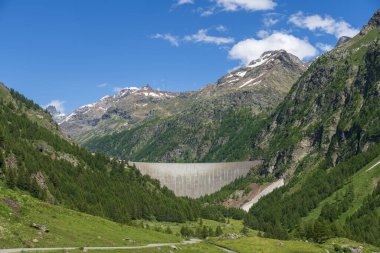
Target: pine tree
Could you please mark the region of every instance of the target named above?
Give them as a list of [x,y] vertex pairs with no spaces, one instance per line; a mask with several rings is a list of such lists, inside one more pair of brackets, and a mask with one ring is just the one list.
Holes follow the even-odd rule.
[[223,234],[222,228],[219,226],[216,227],[215,236],[219,236]]

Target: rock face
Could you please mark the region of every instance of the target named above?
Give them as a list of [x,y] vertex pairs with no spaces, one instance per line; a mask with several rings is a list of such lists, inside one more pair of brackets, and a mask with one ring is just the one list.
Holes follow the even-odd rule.
[[373,29],[380,28],[380,9],[378,10],[377,10],[373,16],[372,16],[367,25],[364,26],[360,32],[361,35],[364,35],[369,31]]
[[[270,113],[283,99],[293,84],[306,68],[298,58],[282,50],[265,52],[261,57],[248,65],[235,70],[220,78],[215,84],[211,84],[182,98],[168,101],[165,108],[174,108],[178,110],[165,109],[173,113],[168,116],[159,116],[147,118],[141,123],[122,132],[103,137],[91,139],[84,144],[92,150],[105,152],[123,159],[157,162],[194,161],[209,161],[244,160],[249,158],[246,150],[243,156],[234,155],[228,156],[232,153],[228,151],[218,152],[219,147],[229,148],[243,140],[236,140],[236,135],[247,135],[252,127],[251,122],[260,114]],[[241,110],[245,110],[245,114],[238,116]],[[209,155],[210,152],[219,153],[215,155]],[[62,125],[62,130],[67,129]],[[245,120],[245,124],[239,120]],[[247,143],[247,149],[251,148]],[[237,128],[235,131],[228,130]]]
[[50,105],[45,108],[47,112],[49,112],[55,121],[59,123],[60,122],[65,118],[65,114],[64,114],[56,109],[56,107],[52,105]]
[[[327,165],[334,165],[366,149],[373,144],[379,142],[380,131],[379,127],[380,123],[380,88],[379,84],[380,78],[380,47],[378,40],[380,36],[379,22],[380,12],[378,11],[365,28],[366,32],[357,36],[315,60],[311,65],[308,70],[294,85],[285,99],[276,110],[269,126],[261,132],[259,136],[254,142],[255,149],[262,150],[256,153],[265,153],[267,162],[265,173],[273,173],[289,176],[293,174],[297,168],[301,169],[309,167],[304,162],[311,164],[319,159],[324,160]],[[303,163],[302,167],[297,167]]]
[[340,37],[337,43],[336,47],[341,45],[347,43],[351,38],[347,36],[344,36]]

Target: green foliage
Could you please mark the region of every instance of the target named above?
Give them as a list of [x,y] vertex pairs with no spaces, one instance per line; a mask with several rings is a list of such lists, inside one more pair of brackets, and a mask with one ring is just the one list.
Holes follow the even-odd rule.
[[245,177],[241,177],[235,180],[231,183],[227,185],[222,187],[221,190],[218,191],[209,195],[206,195],[200,198],[200,201],[209,203],[214,204],[219,204],[229,198],[235,191],[240,190],[249,191],[251,190],[247,187],[251,184],[254,183],[262,184],[263,183],[275,181],[273,176],[263,177],[250,175]]
[[[64,205],[73,209],[108,218],[123,223],[129,223],[131,219],[148,219],[153,217],[158,220],[162,220],[182,222],[193,219],[199,215],[200,204],[184,198],[178,198],[166,188],[162,188],[157,181],[143,175],[135,168],[130,168],[126,171],[123,164],[119,164],[115,161],[110,161],[106,156],[99,154],[93,155],[84,149],[68,142],[59,136],[31,121],[27,117],[12,110],[2,103],[0,109],[0,130],[4,144],[5,156],[14,158],[14,164],[10,167],[5,169],[5,179],[9,188],[17,188],[28,191],[34,196],[44,200]],[[14,92],[12,94],[23,103],[28,103],[27,107],[33,105]],[[76,157],[77,165],[64,158],[68,156]],[[36,174],[41,177],[42,186],[37,183]],[[37,143],[41,143],[48,148],[38,148]]]
[[[245,222],[250,227],[264,231],[266,237],[270,237],[282,239],[287,239],[289,232],[294,231],[301,223],[301,218],[306,216],[312,209],[316,208],[319,203],[339,189],[342,188],[347,181],[353,175],[380,154],[380,145],[376,145],[367,151],[353,157],[347,161],[343,162],[328,170],[324,168],[319,168],[304,181],[301,187],[296,190],[292,188],[292,182],[282,188],[276,190],[271,194],[263,198],[255,205],[250,210]],[[317,232],[311,237],[320,242],[326,240],[325,236],[330,236],[334,235],[330,233],[324,234],[325,230],[323,227],[327,221],[331,222],[337,214],[345,211],[352,201],[353,195],[349,189],[342,200],[338,202],[338,208],[330,212],[329,207],[325,207],[325,211],[321,215],[321,220],[316,222]],[[315,229],[309,229],[311,232]]]
[[[220,121],[213,121],[212,123],[183,125],[177,122],[177,118],[165,119],[154,119],[132,129],[102,137],[96,137],[83,144],[92,151],[101,152],[123,159],[141,161],[156,161],[171,151],[177,149],[179,144],[190,146],[180,157],[175,162],[237,161],[249,159],[252,152],[251,140],[255,138],[259,131],[265,123],[265,115],[254,116],[250,109],[241,109],[239,110],[230,110],[222,114]],[[136,136],[144,136],[146,129],[150,129],[159,126],[164,130],[147,141],[143,138],[142,140]],[[206,153],[200,153],[192,156],[195,147],[202,147],[206,145],[210,147]],[[189,119],[189,121],[193,120],[197,123],[197,119]]]
[[349,237],[359,241],[364,241],[375,245],[380,246],[380,184],[378,184],[376,188],[371,195],[366,198],[362,206],[352,216],[347,219],[345,229]]
[[28,109],[39,110],[43,110],[40,106],[33,101],[27,98],[23,95],[13,89],[10,89],[10,93],[11,95],[15,100],[18,104],[22,104],[23,105]]

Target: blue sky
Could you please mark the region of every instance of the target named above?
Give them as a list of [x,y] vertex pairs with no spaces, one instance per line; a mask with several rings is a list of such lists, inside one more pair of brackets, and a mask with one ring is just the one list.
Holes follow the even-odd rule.
[[375,0],[229,0],[0,0],[0,54],[1,58],[0,81],[21,92],[41,105],[46,105],[53,101],[68,113],[78,107],[95,101],[104,95],[111,94],[121,87],[150,85],[156,89],[175,91],[194,90],[214,81],[230,70],[259,56],[264,50],[284,48],[306,61],[330,49],[341,35],[353,35],[365,24],[378,7]]

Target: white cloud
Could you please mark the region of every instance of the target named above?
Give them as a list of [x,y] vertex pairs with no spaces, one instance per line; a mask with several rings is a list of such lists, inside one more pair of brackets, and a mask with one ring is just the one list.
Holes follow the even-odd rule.
[[268,37],[269,36],[269,32],[264,30],[259,30],[257,33],[257,35],[258,37],[263,39],[264,38]]
[[317,55],[318,51],[314,46],[310,44],[307,40],[298,38],[292,35],[280,32],[274,32],[274,33],[266,37],[257,40],[257,39],[252,38],[241,41],[234,45],[229,52],[229,57],[232,59],[240,60],[242,64],[247,64],[253,60],[259,58],[262,53],[266,51],[273,50],[278,50],[282,49],[286,51],[295,55],[301,59],[303,59]]
[[107,86],[109,85],[106,83],[102,83],[98,85],[97,86],[97,87],[102,88],[106,87]]
[[225,26],[221,25],[217,26],[215,29],[219,32],[226,32],[227,30],[227,28]]
[[219,6],[225,11],[234,11],[243,10],[252,11],[267,10],[271,10],[275,8],[277,4],[272,0],[214,0],[217,4]]
[[278,23],[279,21],[280,20],[275,18],[269,17],[264,17],[263,22],[266,27],[270,27]]
[[305,16],[303,12],[298,12],[298,13],[291,15],[289,19],[289,22],[299,27],[311,30],[312,31],[321,31],[328,34],[335,35],[338,39],[342,36],[346,36],[351,37],[355,36],[359,31],[358,29],[354,28],[348,23],[343,20],[338,21],[327,15],[324,17],[317,15]]
[[207,35],[207,29],[200,29],[196,34],[190,35],[185,36],[184,39],[186,41],[196,42],[205,43],[215,44],[219,45],[224,44],[229,44],[234,42],[234,39],[230,37],[219,37],[211,36]]
[[200,12],[202,17],[205,17],[213,15],[215,10],[214,8],[209,8],[211,9],[199,9],[199,13]]
[[50,103],[43,107],[46,108],[49,106],[54,106],[58,112],[62,113],[63,115],[65,111],[64,105],[66,102],[67,101],[56,100],[52,100]]
[[317,47],[322,51],[325,52],[332,50],[334,47],[334,46],[327,44],[321,43],[317,43],[316,46]]
[[162,39],[167,41],[174,46],[178,47],[179,46],[179,42],[178,37],[174,36],[169,33],[163,34],[158,33],[152,36],[153,39]]
[[192,0],[178,0],[175,5],[178,6],[188,4],[194,4],[194,1]]

